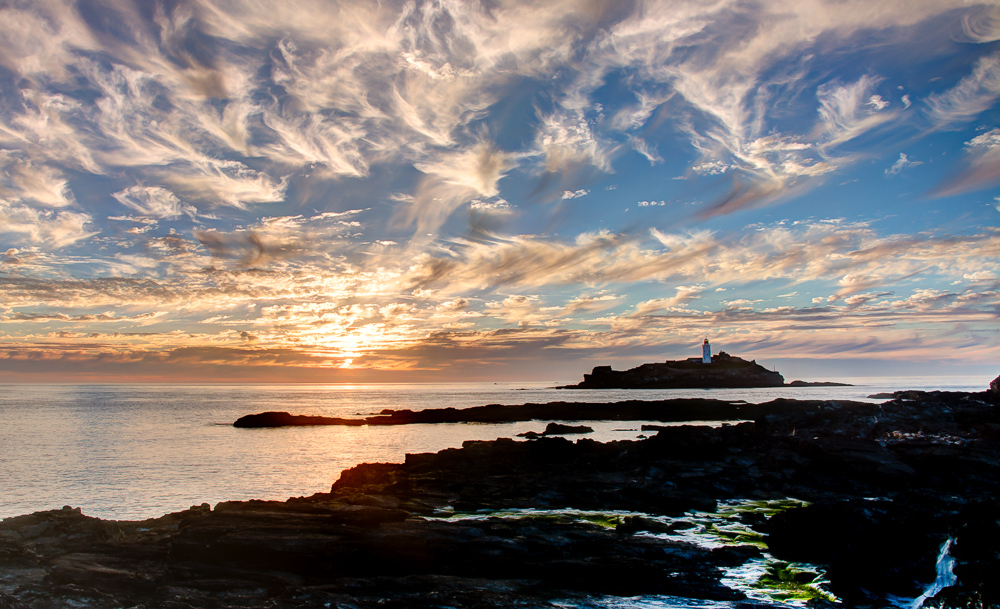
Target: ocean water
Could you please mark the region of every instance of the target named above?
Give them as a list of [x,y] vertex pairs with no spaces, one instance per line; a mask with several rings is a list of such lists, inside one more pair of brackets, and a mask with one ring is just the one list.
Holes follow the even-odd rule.
[[[401,462],[407,453],[432,452],[461,445],[464,440],[491,440],[545,427],[544,421],[503,424],[454,424],[358,427],[327,426],[268,429],[236,429],[230,424],[242,415],[278,409],[298,414],[350,417],[373,415],[385,408],[420,410],[430,408],[571,401],[595,402],[696,397],[762,402],[781,397],[807,399],[865,400],[868,394],[903,389],[985,390],[989,379],[975,378],[906,379],[854,379],[855,387],[712,390],[551,390],[552,383],[469,383],[393,385],[3,385],[0,394],[0,518],[71,505],[94,517],[133,520],[154,517],[206,502],[213,505],[225,500],[284,499],[327,491],[343,470],[364,462]],[[642,422],[594,422],[595,433],[585,436],[602,441],[635,439]]]

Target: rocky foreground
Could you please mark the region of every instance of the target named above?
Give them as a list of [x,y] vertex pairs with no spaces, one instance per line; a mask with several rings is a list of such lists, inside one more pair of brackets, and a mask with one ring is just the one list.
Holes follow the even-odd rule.
[[[932,604],[951,607],[1000,607],[1000,412],[1000,392],[977,393],[901,392],[883,404],[781,400],[755,412],[754,422],[718,427],[663,427],[647,440],[609,443],[548,437],[527,441],[468,442],[460,449],[409,456],[403,464],[363,464],[344,472],[329,492],[282,502],[228,502],[138,522],[102,521],[70,508],[5,519],[0,526],[0,608],[110,607],[511,607],[598,606],[609,597],[660,595],[731,602],[734,607],[772,606],[784,599],[799,599],[813,606],[882,607],[918,598],[936,578],[935,564],[947,539],[958,582],[937,592]],[[733,585],[734,568],[762,565],[746,585]]]

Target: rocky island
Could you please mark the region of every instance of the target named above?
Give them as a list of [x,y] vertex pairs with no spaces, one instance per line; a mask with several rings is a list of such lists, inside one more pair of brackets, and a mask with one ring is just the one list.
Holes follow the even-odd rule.
[[646,364],[624,371],[614,371],[611,366],[597,366],[579,384],[559,387],[563,389],[668,389],[780,387],[785,385],[783,376],[775,371],[768,370],[754,361],[749,361],[720,351],[706,362],[702,357]]
[[828,382],[808,382],[796,380],[786,384],[782,375],[775,370],[769,370],[752,360],[748,361],[722,351],[712,356],[710,342],[705,338],[702,357],[645,364],[625,371],[614,371],[611,366],[597,366],[578,384],[555,387],[559,389],[695,389],[785,387],[817,387],[850,386],[846,383]]
[[673,606],[753,608],[790,606],[868,608],[895,606],[1000,607],[1000,390],[975,393],[900,391],[883,403],[787,400],[741,407],[753,421],[731,425],[662,427],[648,440],[603,443],[550,437],[470,443],[433,454],[407,455],[404,464],[362,464],[343,472],[329,491],[286,501],[225,502],[138,522],[98,520],[70,507],[5,519],[0,524],[0,607],[7,609],[66,607],[170,609],[433,607],[622,607],[638,597],[654,603],[665,594]]

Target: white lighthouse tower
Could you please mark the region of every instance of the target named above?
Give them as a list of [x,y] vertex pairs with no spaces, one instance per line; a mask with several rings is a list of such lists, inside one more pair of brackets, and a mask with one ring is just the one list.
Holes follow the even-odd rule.
[[711,355],[711,347],[708,339],[706,337],[703,344],[703,350],[702,363],[706,364],[710,364],[712,360]]

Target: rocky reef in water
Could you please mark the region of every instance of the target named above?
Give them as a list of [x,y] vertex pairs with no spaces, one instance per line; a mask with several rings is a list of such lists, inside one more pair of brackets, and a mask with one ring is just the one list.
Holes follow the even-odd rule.
[[684,398],[663,400],[629,400],[609,403],[555,402],[541,404],[505,405],[495,404],[465,408],[426,409],[421,411],[384,409],[377,415],[354,419],[318,416],[292,415],[286,412],[267,412],[242,416],[233,423],[234,427],[247,428],[326,425],[396,425],[450,423],[505,423],[529,421],[656,421],[660,422],[707,421],[732,421],[747,420],[789,408],[787,401],[778,401],[761,404],[749,404],[745,402],[702,398]]
[[784,378],[780,373],[766,369],[754,361],[749,361],[721,352],[711,358],[711,363],[703,363],[700,358],[646,364],[624,371],[614,371],[611,366],[596,366],[590,374],[585,374],[582,383],[560,387],[566,389],[649,389],[784,387]]
[[[921,596],[933,581],[943,545],[948,548],[958,582],[937,592],[933,604],[948,607],[1000,607],[1000,393],[988,393],[904,392],[883,403],[781,400],[754,412],[754,422],[717,427],[664,427],[647,440],[604,443],[548,437],[527,441],[466,442],[462,448],[407,456],[403,464],[362,464],[343,472],[327,493],[280,502],[226,502],[139,522],[98,520],[70,508],[5,519],[0,524],[0,608],[141,607],[147,609],[304,607],[531,607],[587,605],[603,598],[663,594],[710,601],[732,601],[745,608],[781,605],[781,599],[808,599],[811,607],[883,607]],[[734,587],[733,573],[763,564],[758,580]],[[774,601],[759,600],[761,590],[770,590]]]

